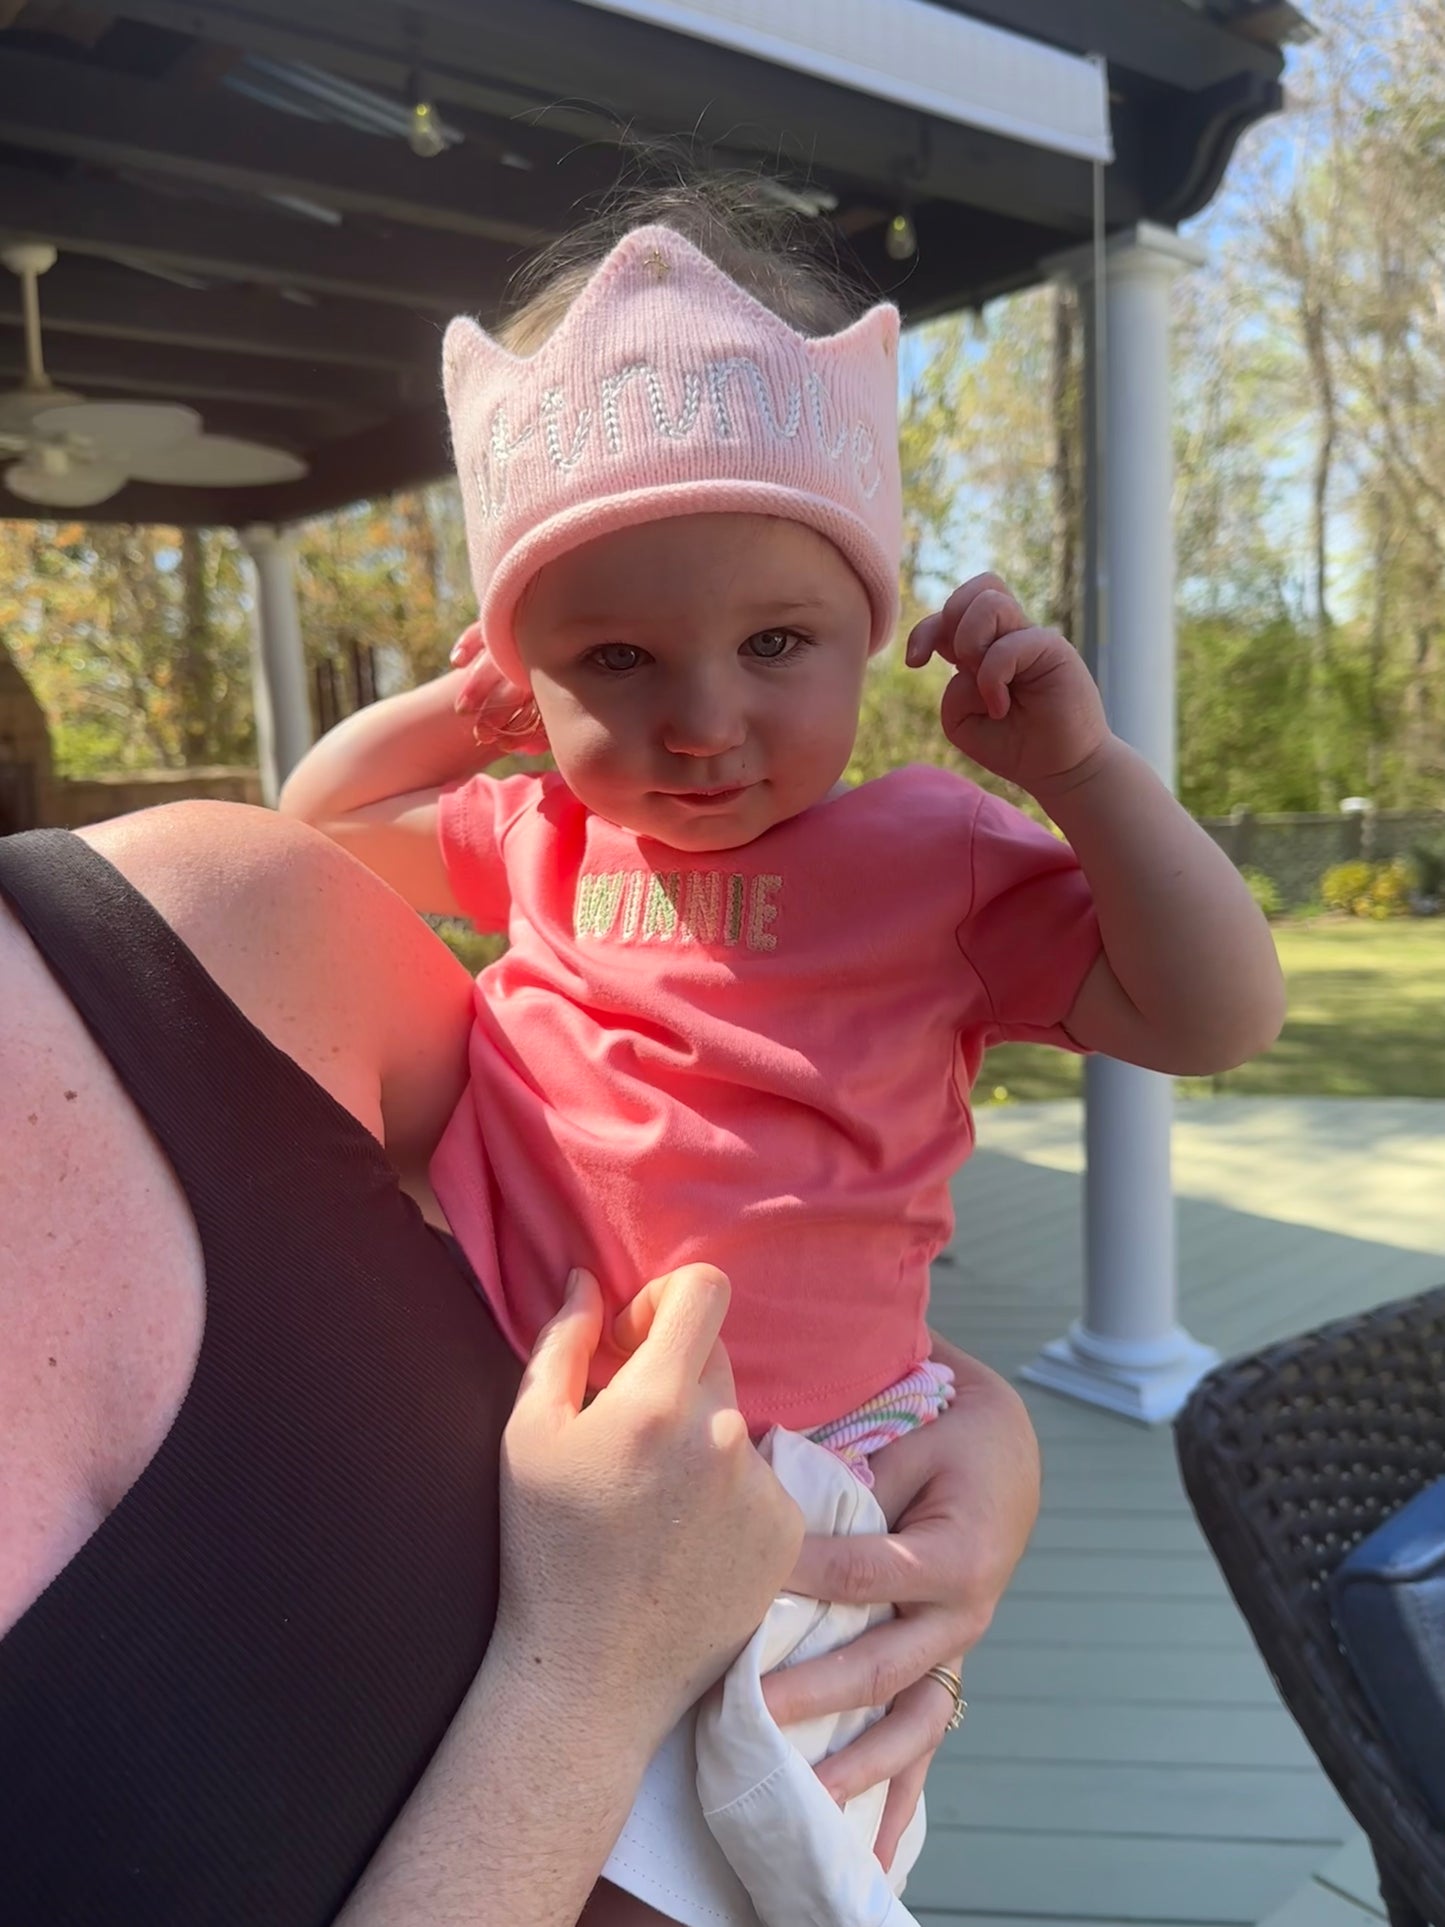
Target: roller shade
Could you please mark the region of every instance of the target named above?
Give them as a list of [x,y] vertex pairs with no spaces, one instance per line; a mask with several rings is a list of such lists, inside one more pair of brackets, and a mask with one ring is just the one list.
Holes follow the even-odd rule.
[[1112,161],[1107,80],[1102,65],[923,0],[580,0],[584,4],[705,41],[928,114],[1085,159]]

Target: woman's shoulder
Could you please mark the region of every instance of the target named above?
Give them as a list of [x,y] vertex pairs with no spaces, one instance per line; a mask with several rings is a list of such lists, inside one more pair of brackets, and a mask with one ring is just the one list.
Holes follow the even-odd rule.
[[250,1022],[388,1146],[399,1166],[427,1158],[460,1093],[459,1052],[471,1017],[471,980],[432,931],[393,890],[324,835],[278,813],[236,804],[188,801],[117,819],[82,833],[156,909]]
[[152,1456],[191,1377],[203,1318],[200,1255],[193,1222],[167,1165],[90,1035],[16,918],[0,901],[0,1136],[0,1221],[4,1227],[0,1285],[0,1513],[0,1635],[89,1537]]
[[[0,1266],[0,1407],[8,1417],[0,1443],[0,1633],[77,1550],[154,1454],[190,1379],[203,1320],[204,1287],[194,1221],[169,1166],[107,1061],[17,919],[0,903],[0,1135],[0,1221],[5,1227],[5,1263]],[[461,1092],[472,982],[420,918],[386,886],[318,832],[270,812],[216,803],[181,803],[101,824],[81,834],[158,912],[249,1022],[385,1143],[397,1167],[422,1169]]]

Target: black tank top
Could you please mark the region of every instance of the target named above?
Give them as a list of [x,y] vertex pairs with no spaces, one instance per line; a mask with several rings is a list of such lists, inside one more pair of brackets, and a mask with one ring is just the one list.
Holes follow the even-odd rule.
[[420,1218],[371,1135],[245,1019],[145,899],[76,836],[42,831],[0,840],[0,887],[166,1153],[193,1210],[205,1263],[206,1317],[195,1376],[169,1434],[130,1492],[0,1644],[0,1927],[321,1927],[333,1919],[439,1743],[484,1653],[497,1597],[497,1448],[519,1373],[460,1263]]

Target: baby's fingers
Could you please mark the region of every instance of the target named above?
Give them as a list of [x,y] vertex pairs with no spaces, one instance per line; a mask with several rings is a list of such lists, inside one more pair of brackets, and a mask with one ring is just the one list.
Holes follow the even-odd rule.
[[1061,649],[1069,650],[1055,632],[1037,628],[1010,630],[989,643],[973,663],[961,665],[961,676],[971,666],[977,693],[975,710],[998,722],[1010,713],[1016,692],[1030,685],[1045,682],[1058,661]]
[[905,660],[909,667],[920,667],[927,663],[939,645],[939,640],[945,619],[940,611],[919,620],[910,633],[906,643]]
[[1019,603],[1002,584],[979,589],[959,612],[955,627],[952,652],[954,661],[961,667],[974,665],[1003,638],[1027,629],[1029,625]]
[[[910,634],[905,658],[910,666],[919,667],[935,653],[955,665],[962,663],[966,649],[984,647],[994,636],[1027,625],[1019,605],[1001,578],[991,572],[975,576],[953,591],[941,610],[923,619]],[[980,643],[972,642],[975,633],[985,639]]]
[[1008,715],[1011,705],[1010,685],[1023,667],[1024,650],[1020,647],[1020,634],[1007,634],[987,645],[976,666],[976,685],[985,714],[994,721],[999,721]]
[[465,629],[454,644],[449,655],[449,662],[454,669],[472,663],[484,647],[480,622],[475,622]]

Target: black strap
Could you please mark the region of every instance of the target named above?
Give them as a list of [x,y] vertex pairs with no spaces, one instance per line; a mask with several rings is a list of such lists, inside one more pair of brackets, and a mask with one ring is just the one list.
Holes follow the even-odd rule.
[[130,1493],[0,1645],[0,1916],[8,1927],[256,1927],[319,1927],[333,1918],[442,1735],[483,1654],[496,1599],[496,1451],[518,1373],[468,1279],[422,1222],[371,1136],[245,1018],[144,898],[82,840],[62,831],[0,839],[0,887],[169,1157],[196,1218],[206,1268],[206,1323],[194,1380],[167,1438]]
[[[4,894],[165,1150],[196,1212],[203,1244],[213,1206],[227,1219],[234,1211],[235,1185],[217,1184],[216,1158],[223,1149],[265,1160],[268,1146],[298,1113],[313,1129],[320,1109],[329,1109],[327,1140],[346,1146],[356,1160],[385,1165],[372,1136],[254,1027],[149,902],[84,840],[64,830],[44,830],[0,840],[0,893]],[[197,1135],[197,1116],[205,1116],[213,1127]]]

